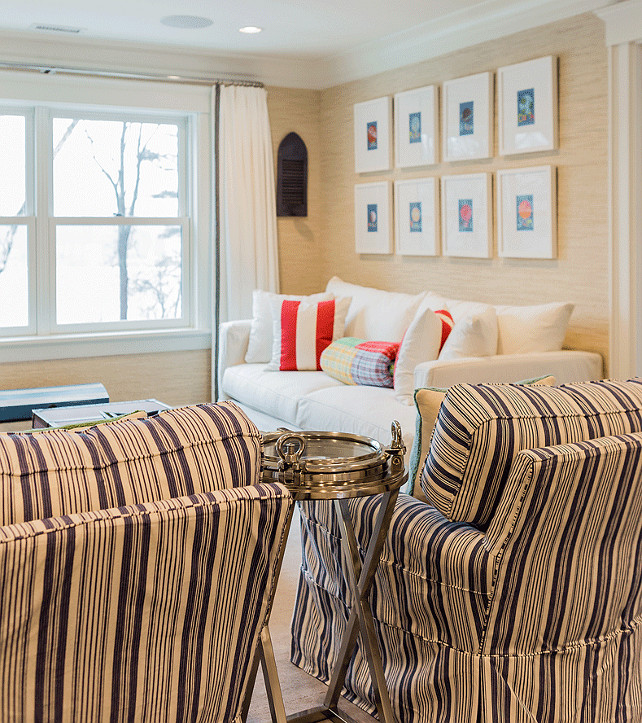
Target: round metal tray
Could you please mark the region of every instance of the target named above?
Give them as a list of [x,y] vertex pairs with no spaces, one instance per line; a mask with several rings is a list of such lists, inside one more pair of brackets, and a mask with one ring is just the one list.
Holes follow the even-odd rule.
[[335,499],[371,495],[399,488],[407,478],[403,462],[404,449],[399,425],[395,422],[392,427],[393,439],[391,446],[384,448],[374,439],[354,434],[319,431],[290,432],[283,430],[263,436],[263,481],[279,481],[289,487],[297,499]]

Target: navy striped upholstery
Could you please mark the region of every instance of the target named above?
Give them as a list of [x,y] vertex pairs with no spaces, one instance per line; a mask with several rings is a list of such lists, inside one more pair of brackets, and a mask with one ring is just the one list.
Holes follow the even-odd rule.
[[35,434],[0,434],[0,525],[67,514],[183,496],[227,486],[245,486],[256,481],[261,461],[261,439],[259,431],[232,402],[223,402],[217,405],[201,405],[169,410],[147,419],[123,420],[71,431],[56,430]]
[[603,381],[572,384],[555,387],[480,384],[476,385],[457,385],[450,388],[440,410],[427,459],[421,477],[421,486],[429,502],[450,519],[466,521],[483,529],[491,518],[515,456],[520,450],[633,432],[642,431],[642,380],[632,380],[627,382]]
[[[0,444],[0,482],[3,488],[2,506],[9,503],[18,520],[0,527],[0,719],[3,723],[125,721],[165,723],[169,721],[240,722],[253,660],[274,590],[276,570],[292,499],[285,486],[259,483],[260,434],[233,403],[172,410],[149,420],[117,422],[81,432],[52,432],[41,435],[6,435]],[[54,512],[55,516],[37,520],[32,512]]]
[[[454,721],[489,723],[596,723],[600,722],[639,723],[642,717],[642,432],[517,451],[485,531],[467,522],[450,520],[434,507],[400,494],[370,596],[395,718],[404,723],[444,723]],[[342,577],[337,522],[329,504],[308,502],[301,505],[304,555],[293,624],[292,660],[311,674],[326,681],[338,651],[338,636],[344,629],[351,600]],[[375,707],[367,665],[359,648],[351,663],[346,681],[346,696],[372,713]],[[376,499],[360,499],[349,502],[356,534],[363,555],[375,521]]]

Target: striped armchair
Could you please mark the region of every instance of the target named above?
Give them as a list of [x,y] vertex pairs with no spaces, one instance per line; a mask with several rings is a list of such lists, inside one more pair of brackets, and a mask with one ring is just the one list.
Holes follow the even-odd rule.
[[232,403],[170,410],[150,419],[122,420],[79,430],[0,435],[0,719],[3,723],[117,721],[241,721],[243,705],[259,640],[273,592],[278,554],[292,500],[284,486],[259,483],[262,444],[258,430]]
[[[395,716],[401,723],[478,721],[485,723],[642,722],[642,382],[596,382],[558,387],[519,387],[512,385],[453,386],[443,402],[421,478],[429,504],[400,494],[374,583],[371,601]],[[292,661],[327,682],[352,599],[342,577],[337,523],[328,504],[302,504],[303,560],[293,626]],[[352,660],[346,680],[345,696],[371,712],[375,710],[367,665],[359,648]],[[363,550],[373,530],[374,499],[351,501],[354,527]]]

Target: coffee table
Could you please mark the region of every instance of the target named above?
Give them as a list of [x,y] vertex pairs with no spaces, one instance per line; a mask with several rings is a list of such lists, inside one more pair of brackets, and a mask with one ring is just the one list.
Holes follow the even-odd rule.
[[33,410],[32,423],[33,428],[56,427],[88,423],[95,421],[103,421],[138,411],[144,411],[151,414],[172,408],[156,399],[145,399],[128,401],[97,404],[89,404],[41,409]]

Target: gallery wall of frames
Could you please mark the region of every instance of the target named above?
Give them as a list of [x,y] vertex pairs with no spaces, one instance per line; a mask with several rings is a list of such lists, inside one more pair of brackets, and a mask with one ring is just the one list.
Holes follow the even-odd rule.
[[[553,259],[557,257],[556,200],[556,166],[550,165],[499,168],[495,172],[457,173],[459,163],[493,158],[495,125],[499,158],[514,158],[558,149],[558,58],[551,55],[448,81],[354,104],[354,149],[355,171],[363,180],[354,186],[355,247],[358,254],[397,254],[407,256],[443,256],[471,258],[492,258],[495,248],[499,257],[521,259]],[[452,174],[407,179],[367,181],[367,174],[382,174],[396,169],[427,169],[439,163],[453,163]],[[497,125],[493,118],[497,93]],[[492,233],[496,226],[496,245]]]

